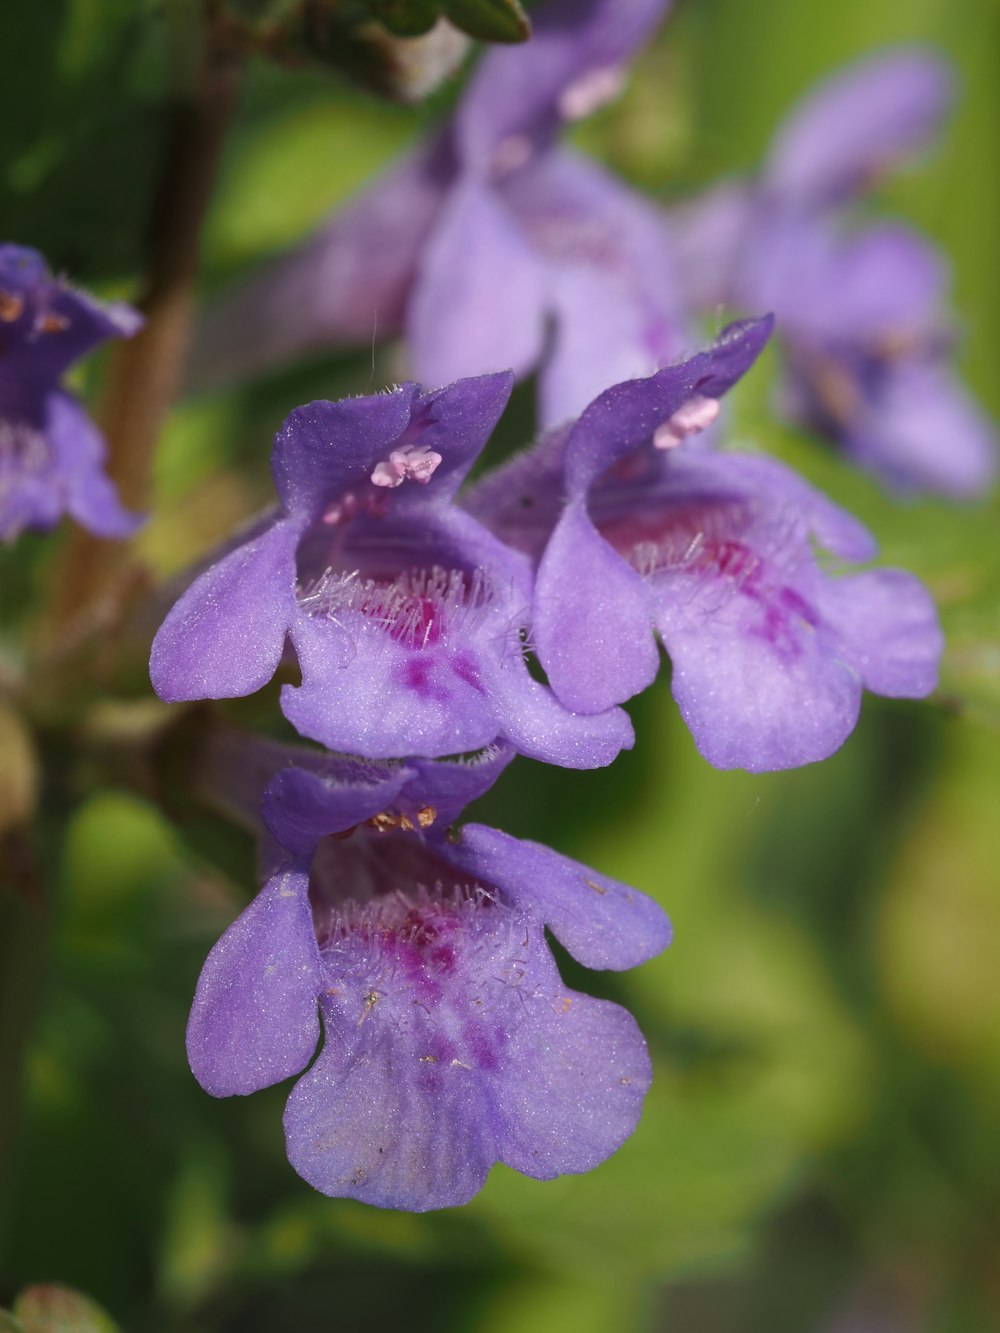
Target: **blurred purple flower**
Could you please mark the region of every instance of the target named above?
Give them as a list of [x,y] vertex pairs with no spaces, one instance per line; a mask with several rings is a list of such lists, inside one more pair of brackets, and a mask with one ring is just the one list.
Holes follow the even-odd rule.
[[421,1211],[464,1203],[481,1188],[494,1161],[538,1179],[589,1170],[605,1159],[634,1131],[652,1072],[645,1044],[633,1018],[616,1005],[570,991],[561,980],[543,935],[546,925],[585,967],[624,969],[652,957],[669,944],[670,926],[660,908],[641,894],[539,845],[482,826],[448,827],[467,802],[489,787],[512,753],[493,749],[471,761],[378,767],[328,756],[279,773],[264,795],[263,816],[272,836],[273,873],[261,893],[215,945],[201,974],[188,1031],[189,1062],[200,1083],[215,1096],[247,1094],[301,1072],[315,1054],[321,1012],[326,1035],[321,1054],[292,1090],[284,1117],[289,1159],[298,1172],[319,1191],[384,1207]]
[[299,732],[331,748],[378,759],[414,754],[434,757],[477,749],[501,736],[532,757],[572,767],[601,767],[632,741],[631,727],[623,711],[577,718],[529,674],[520,635],[530,610],[532,579],[529,563],[451,502],[505,406],[513,379],[504,373],[469,379],[429,394],[410,383],[387,394],[307,405],[292,412],[276,438],[271,465],[282,507],[197,578],[170,612],[152,644],[151,675],[155,690],[166,700],[232,697],[255,692],[274,675],[289,637],[302,671],[302,684],[282,689],[282,709]]
[[0,540],[13,541],[24,529],[48,530],[67,512],[96,535],[112,538],[128,536],[141,520],[124,511],[104,470],[105,446],[102,437],[74,395],[61,387],[61,378],[71,364],[110,337],[130,336],[142,325],[140,314],[123,304],[104,305],[53,277],[39,253],[25,247],[0,244]]
[[707,312],[724,305],[748,310],[773,309],[787,362],[788,383],[781,406],[789,414],[840,444],[850,455],[897,488],[927,490],[959,498],[974,497],[988,488],[997,473],[996,433],[952,371],[953,334],[947,304],[947,274],[941,255],[925,240],[898,224],[846,225],[848,207],[861,192],[904,157],[921,148],[940,124],[952,100],[952,76],[946,61],[927,50],[903,48],[866,59],[833,76],[805,99],[779,130],[757,181],[725,184],[674,217],[689,300]]
[[303,246],[224,299],[205,320],[192,366],[201,383],[246,373],[334,341],[358,342],[405,331],[416,376],[431,385],[510,366],[519,378],[541,363],[541,417],[549,425],[577,415],[596,394],[614,382],[651,372],[680,353],[684,342],[672,254],[662,214],[603,168],[555,142],[564,123],[586,114],[621,87],[625,63],[664,15],[669,0],[554,0],[533,13],[534,36],[525,47],[492,50],[484,56],[448,129],[405,160]]
[[471,513],[538,562],[533,617],[535,648],[555,692],[567,706],[581,713],[608,709],[646,688],[659,670],[656,630],[671,658],[673,694],[702,754],[717,767],[758,771],[792,767],[824,758],[840,747],[856,723],[863,688],[894,697],[921,697],[933,690],[942,641],[932,600],[916,578],[895,569],[832,577],[817,559],[814,543],[847,560],[868,560],[876,551],[867,530],[779,463],[756,456],[686,450],[675,447],[692,422],[712,420],[710,406],[746,371],[768,338],[770,319],[731,326],[711,350],[646,379],[616,386],[599,397],[574,425],[480,483],[466,501]]

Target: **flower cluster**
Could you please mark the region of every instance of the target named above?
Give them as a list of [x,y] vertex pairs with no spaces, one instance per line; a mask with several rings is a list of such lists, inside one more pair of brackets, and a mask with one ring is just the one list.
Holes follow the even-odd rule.
[[124,304],[103,305],[52,276],[38,252],[11,244],[0,245],[0,540],[12,541],[24,530],[48,530],[67,512],[96,535],[121,538],[133,532],[139,521],[123,509],[103,469],[104,441],[76,398],[61,385],[62,376],[73,363],[110,337],[132,336],[142,324],[138,313]]
[[945,261],[927,240],[897,222],[855,222],[850,205],[887,169],[925,145],[941,122],[951,100],[951,71],[941,57],[921,49],[898,48],[848,69],[811,94],[779,130],[757,181],[719,184],[693,203],[661,211],[602,167],[558,143],[559,127],[588,113],[620,88],[625,63],[667,9],[666,0],[552,0],[534,15],[535,35],[527,50],[493,51],[482,60],[451,123],[295,251],[222,299],[205,320],[195,359],[196,381],[209,383],[265,367],[312,347],[404,333],[416,375],[437,384],[509,365],[521,377],[539,364],[540,418],[548,426],[573,418],[602,390],[633,376],[648,375],[690,347],[693,329],[725,308],[740,313],[775,312],[788,373],[779,409],[829,440],[898,489],[926,490],[957,498],[975,497],[989,488],[997,471],[996,433],[954,373]]
[[[279,706],[294,730],[323,749],[272,750],[260,812],[265,887],[212,950],[199,983],[187,1039],[192,1069],[212,1095],[244,1094],[297,1075],[284,1117],[290,1161],[322,1192],[417,1211],[466,1201],[498,1160],[536,1178],[590,1169],[634,1129],[651,1072],[642,1036],[624,1010],[566,989],[545,940],[546,927],[584,967],[625,968],[654,956],[670,941],[664,913],[642,894],[541,846],[457,819],[516,755],[576,769],[608,765],[634,738],[623,704],[653,682],[666,649],[675,701],[700,751],[715,767],[770,771],[822,760],[855,728],[863,691],[917,699],[933,690],[943,641],[926,589],[905,571],[852,567],[876,554],[870,533],[786,466],[759,455],[718,450],[723,398],[755,364],[778,322],[795,403],[804,415],[894,480],[968,495],[987,483],[991,446],[948,426],[961,394],[946,367],[937,264],[923,243],[893,227],[844,232],[838,211],[876,166],[920,144],[948,101],[943,67],[920,52],[890,56],[821,91],[784,129],[758,183],[728,187],[672,221],[557,140],[560,127],[618,89],[624,64],[666,9],[664,0],[556,0],[538,10],[531,44],[484,57],[452,122],[314,239],[210,315],[201,360],[214,375],[333,339],[367,336],[375,306],[382,330],[405,331],[422,386],[296,408],[277,433],[271,462],[278,503],[194,577],[155,636],[150,673],[159,696],[174,701],[250,695],[285,668]],[[528,451],[467,483],[520,375],[539,367],[541,436]],[[691,355],[698,311],[720,301],[755,311]],[[906,412],[947,383],[930,411],[952,449],[906,433]],[[844,110],[873,129],[860,144]]]
[[[584,966],[624,968],[656,954],[670,938],[665,917],[646,897],[544,848],[474,824],[455,833],[452,823],[516,753],[575,768],[608,764],[633,738],[622,704],[657,674],[656,630],[673,658],[673,691],[702,751],[715,764],[768,770],[821,759],[853,729],[862,688],[917,698],[933,688],[940,638],[933,606],[919,582],[898,570],[834,576],[817,561],[814,542],[845,558],[869,558],[873,543],[856,522],[775,461],[703,451],[684,442],[715,422],[721,398],[756,360],[772,329],[769,317],[732,326],[706,352],[605,391],[573,422],[465,491],[459,489],[503,408],[513,379],[508,371],[468,379],[428,393],[409,383],[386,394],[297,408],[278,432],[271,463],[280,505],[190,584],[155,637],[150,670],[160,696],[174,700],[247,694],[268,681],[287,653],[296,659],[302,683],[282,687],[281,710],[301,735],[357,757],[287,756],[263,796],[267,884],[212,952],[200,981],[188,1036],[192,1068],[213,1095],[249,1092],[303,1071],[325,1026],[324,1049],[290,1094],[285,1121],[290,1161],[320,1191],[416,1210],[464,1202],[498,1160],[539,1178],[595,1166],[633,1130],[650,1073],[643,1041],[625,1011],[566,990],[543,940],[546,925]],[[529,671],[529,645],[548,677],[544,685]]]

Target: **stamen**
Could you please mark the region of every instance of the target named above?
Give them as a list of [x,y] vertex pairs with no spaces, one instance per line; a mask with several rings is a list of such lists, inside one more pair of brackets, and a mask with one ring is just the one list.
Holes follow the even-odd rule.
[[588,71],[564,90],[558,99],[558,110],[564,120],[573,121],[586,117],[618,96],[624,87],[626,70],[620,65],[612,65]]
[[531,140],[526,135],[511,135],[501,141],[494,153],[492,167],[495,178],[500,179],[524,165],[532,157],[533,148]]
[[7,323],[15,322],[21,315],[24,309],[24,299],[18,295],[0,290],[0,321]]
[[403,446],[391,452],[388,459],[378,463],[370,474],[373,485],[389,488],[395,488],[408,478],[424,485],[428,482],[442,461],[442,456],[435,451],[419,444]]
[[661,450],[667,450],[678,446],[689,436],[700,433],[712,425],[719,416],[720,405],[717,399],[696,395],[683,404],[663,423],[658,427],[653,436],[654,447]]
[[64,331],[69,325],[70,321],[64,316],[54,312],[46,312],[38,316],[36,327],[39,332],[46,334]]
[[478,568],[470,574],[437,566],[427,570],[406,570],[393,582],[362,580],[358,570],[345,573],[329,569],[306,591],[299,592],[299,603],[309,614],[323,616],[341,625],[347,615],[354,612],[408,647],[422,649],[437,643],[468,626],[469,618],[478,618],[493,604],[494,594],[486,573]]

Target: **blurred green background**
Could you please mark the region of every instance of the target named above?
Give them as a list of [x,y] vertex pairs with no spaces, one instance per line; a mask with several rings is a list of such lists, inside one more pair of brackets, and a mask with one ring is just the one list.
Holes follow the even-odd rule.
[[[42,736],[42,756],[60,778],[40,841],[55,893],[43,935],[4,960],[0,1095],[17,1134],[3,1143],[9,1184],[0,1204],[0,1306],[29,1281],[67,1282],[99,1301],[129,1333],[413,1329],[514,1333],[990,1333],[1000,1322],[1000,505],[896,504],[813,442],[776,426],[768,409],[772,363],[737,397],[737,435],[784,456],[873,527],[888,561],[915,569],[938,596],[950,641],[941,694],[923,707],[868,699],[856,735],[833,760],[798,772],[760,777],[714,772],[699,759],[662,682],[633,705],[639,744],[607,773],[574,774],[520,762],[476,809],[476,818],[549,843],[657,896],[675,920],[676,942],[664,957],[627,976],[571,974],[576,984],[628,1004],[648,1036],[657,1075],[638,1134],[598,1172],[542,1185],[500,1167],[468,1208],[420,1217],[315,1196],[285,1163],[279,1119],[286,1088],[216,1103],[186,1071],[182,1035],[195,980],[209,946],[254,891],[251,846],[192,816],[178,823],[99,766],[61,756],[67,730]],[[774,125],[819,74],[898,39],[929,41],[951,54],[961,74],[962,100],[938,152],[881,189],[878,206],[918,223],[952,254],[964,371],[989,410],[1000,416],[1000,155],[1000,6],[993,0],[685,1],[638,65],[627,95],[580,130],[580,142],[665,204],[759,161]],[[14,0],[2,17],[0,230],[102,293],[132,294],[162,134],[169,34],[161,6],[132,0]],[[455,87],[418,109],[379,104],[329,75],[256,64],[249,69],[203,241],[205,292],[297,238],[444,112]],[[313,361],[243,390],[182,401],[172,414],[157,462],[154,516],[140,543],[162,574],[176,572],[270,498],[267,456],[274,429],[297,402],[375,388],[397,377],[398,353],[365,351]],[[1,553],[3,659],[55,569],[65,531]],[[500,454],[531,434],[531,388],[520,388],[495,445]],[[274,694],[232,708],[242,721],[273,727]],[[12,1031],[31,1034],[19,1079]],[[138,676],[123,688],[138,707],[147,688]]]

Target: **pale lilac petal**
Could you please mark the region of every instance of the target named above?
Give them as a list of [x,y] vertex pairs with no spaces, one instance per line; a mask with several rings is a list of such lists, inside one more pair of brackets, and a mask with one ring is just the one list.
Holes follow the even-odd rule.
[[802,617],[800,598],[773,609],[724,586],[693,587],[683,580],[670,592],[660,589],[657,622],[672,663],[672,693],[702,755],[716,768],[742,768],[754,772],[782,769],[822,760],[839,748],[857,724],[862,687],[859,673],[843,661],[832,633]]
[[295,549],[301,530],[297,523],[284,519],[243,545],[201,574],[171,610],[153,641],[149,673],[156,693],[169,702],[192,699],[235,697],[253,693],[271,679],[282,656],[287,628],[296,613],[295,592]]
[[378,623],[365,624],[360,617],[345,618],[346,633],[328,621],[300,616],[291,634],[303,677],[301,686],[283,686],[281,700],[282,711],[298,732],[332,749],[383,759],[412,754],[433,757],[478,749],[494,740],[501,730],[496,700],[482,682],[481,651],[475,642],[453,648],[443,642],[416,647],[386,632]]
[[284,1118],[289,1163],[316,1190],[335,1197],[352,1197],[376,1206],[421,1211],[464,1204],[482,1188],[491,1165],[497,1158],[496,1127],[484,1081],[467,1068],[428,1060],[424,1066],[409,1033],[401,1035],[386,1024],[354,1022],[349,1026],[325,1009],[326,1037],[321,1056],[291,1092]]
[[599,166],[574,153],[555,148],[502,183],[502,193],[546,264],[547,300],[558,324],[553,347],[540,376],[542,424],[555,424],[575,417],[604,389],[623,380],[653,373],[683,350],[679,282],[664,214]]
[[653,374],[662,364],[648,335],[647,319],[633,292],[610,272],[593,266],[563,264],[549,269],[549,289],[558,332],[539,378],[539,416],[542,427],[553,426],[577,418],[592,400],[611,385]]
[[609,71],[626,64],[667,12],[670,0],[552,0],[532,11],[533,38],[523,47],[495,48],[484,56],[466,92],[455,124],[460,153],[471,170],[481,169],[503,142],[523,137],[532,144],[545,143],[561,121],[560,99],[571,87],[597,72]]
[[[743,182],[726,181],[693,200],[669,210],[668,217],[682,299],[686,307],[715,314],[720,308],[738,305],[734,283],[737,262],[753,221],[757,201],[751,188]],[[760,308],[773,309],[769,304]]]
[[901,47],[871,56],[837,72],[810,94],[793,111],[775,137],[764,174],[766,189],[793,203],[831,202],[860,188],[913,153],[925,147],[949,109],[954,92],[951,65],[938,53],[929,49]]
[[533,620],[538,657],[557,695],[570,709],[594,714],[632,697],[652,682],[658,671],[659,655],[652,633],[652,614],[648,589],[640,576],[597,534],[581,503],[568,505],[550,540],[538,570]]
[[645,895],[543,845],[519,839],[479,824],[464,825],[455,843],[448,848],[449,859],[506,891],[512,901],[538,913],[576,960],[588,968],[623,970],[648,960],[664,950],[671,943],[671,926],[661,907]]
[[302,245],[262,267],[211,304],[198,324],[189,363],[188,386],[197,391],[257,374],[334,343],[365,343],[399,334],[422,250],[454,179],[454,165],[446,136],[437,136],[402,159],[332,217]]
[[888,370],[877,396],[847,442],[855,456],[899,487],[928,490],[958,499],[973,499],[986,494],[996,482],[1000,460],[1000,444],[995,427],[948,366],[939,363],[901,362]]
[[407,321],[410,350],[417,376],[427,385],[442,385],[463,377],[511,368],[518,377],[523,376],[540,357],[543,339],[544,276],[538,257],[495,191],[471,178],[455,190],[423,254]]
[[632,1016],[619,1006],[568,991],[547,1010],[542,1009],[533,1028],[521,1027],[510,1049],[511,1075],[499,1089],[498,1108],[507,1124],[500,1160],[529,1177],[544,1179],[591,1170],[616,1151],[636,1127],[652,1076],[652,1065],[641,1033]]
[[46,432],[53,452],[54,470],[58,473],[67,511],[91,532],[106,538],[125,538],[144,523],[144,517],[128,512],[119,500],[116,489],[103,470],[106,452],[105,440],[82,406],[68,393],[56,391],[46,399]]
[[[414,408],[415,421],[419,426],[419,443],[422,448],[440,452],[442,461],[435,471],[428,491],[440,498],[451,497],[459,487],[489,439],[507,404],[515,379],[509,371],[501,370],[461,380],[419,397]],[[421,506],[426,496],[421,496],[421,487],[410,487],[399,496],[400,508]]]
[[497,700],[499,716],[499,734],[511,742],[521,754],[539,761],[569,768],[586,769],[603,767],[613,762],[622,749],[632,748],[635,734],[627,714],[618,707],[587,715],[571,711],[559,699],[555,691],[532,678],[523,659],[513,657],[486,679]]
[[304,870],[287,870],[274,876],[210,951],[199,980],[187,1032],[188,1058],[196,1078],[212,1096],[244,1095],[274,1084],[300,1071],[311,1058],[319,1036],[318,995],[321,988],[320,964],[308,895],[308,876]]
[[888,697],[924,698],[937,686],[938,668],[944,642],[933,600],[924,585],[912,575],[901,570],[884,569],[829,580],[823,589],[821,607],[824,620],[839,631],[842,658],[858,671],[867,689]]

